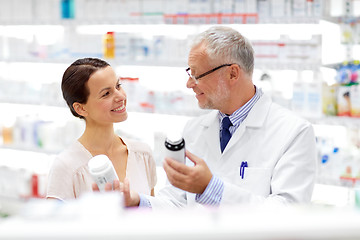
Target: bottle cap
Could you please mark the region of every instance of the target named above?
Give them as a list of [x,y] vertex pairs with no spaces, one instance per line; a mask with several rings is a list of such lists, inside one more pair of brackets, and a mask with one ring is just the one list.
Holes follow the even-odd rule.
[[181,134],[179,132],[173,131],[168,133],[166,138],[168,139],[166,140],[172,144],[177,144],[181,143],[183,139]]
[[96,172],[104,170],[107,166],[109,161],[110,161],[108,157],[105,155],[102,154],[100,155],[95,156],[89,160],[88,164],[90,172]]

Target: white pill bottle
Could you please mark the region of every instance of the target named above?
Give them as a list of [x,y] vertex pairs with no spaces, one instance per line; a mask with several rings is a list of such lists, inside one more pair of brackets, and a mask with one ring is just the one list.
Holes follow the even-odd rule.
[[167,136],[165,140],[165,157],[171,158],[178,161],[179,162],[185,164],[185,141],[181,134],[174,132],[172,132],[167,134]]
[[89,171],[94,181],[97,185],[100,191],[104,191],[105,185],[106,183],[110,183],[112,184],[114,180],[119,180],[115,170],[112,163],[109,158],[105,155],[97,155],[90,159],[88,163]]

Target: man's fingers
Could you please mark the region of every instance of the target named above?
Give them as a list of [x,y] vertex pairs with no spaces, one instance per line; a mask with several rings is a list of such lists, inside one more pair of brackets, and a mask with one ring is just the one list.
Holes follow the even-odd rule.
[[199,160],[199,158],[195,155],[187,150],[186,149],[185,155],[188,159],[194,163],[195,165],[198,164]]
[[171,184],[177,187],[179,187],[183,185],[186,181],[187,180],[187,176],[181,172],[177,171],[178,170],[174,168],[168,163],[171,162],[172,162],[172,160],[168,161],[165,160],[164,164],[163,165],[164,170],[166,173],[167,177]]
[[180,163],[173,159],[167,158],[166,157],[164,162],[165,162],[173,169],[180,173],[187,175],[189,171],[189,167],[182,163]]

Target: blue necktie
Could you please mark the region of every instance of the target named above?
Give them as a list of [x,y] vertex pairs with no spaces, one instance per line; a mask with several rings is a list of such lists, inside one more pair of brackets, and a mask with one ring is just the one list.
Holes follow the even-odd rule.
[[222,121],[222,127],[220,143],[221,145],[221,152],[223,152],[225,148],[231,137],[230,130],[229,132],[229,127],[233,125],[232,124],[229,118],[230,117],[224,117]]

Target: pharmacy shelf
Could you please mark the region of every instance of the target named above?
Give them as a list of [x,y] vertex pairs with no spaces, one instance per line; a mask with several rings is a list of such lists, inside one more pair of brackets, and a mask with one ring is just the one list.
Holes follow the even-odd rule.
[[[30,112],[24,109],[34,109],[35,112],[45,112],[49,110],[52,112],[56,112],[60,110],[65,112],[69,111],[64,101],[59,102],[58,104],[50,103],[48,104],[42,100],[40,100],[37,102],[26,103],[21,101],[15,102],[17,101],[4,101],[4,99],[0,99],[0,109],[8,108],[12,106],[12,108],[20,109],[19,114],[21,113],[21,109],[25,110],[25,112]],[[135,111],[131,107],[127,107],[127,112],[135,112],[145,114],[154,114],[159,115],[160,118],[162,115],[185,116],[191,117],[194,116],[198,116],[208,111],[199,108],[193,111],[185,111],[183,112],[179,111],[175,111],[173,107],[169,107],[169,110],[158,110],[155,108],[148,108],[147,106],[143,106],[143,109],[139,109]],[[170,105],[173,103],[169,103]]]
[[163,16],[138,16],[140,17],[120,18],[115,20],[97,19],[88,19],[84,20],[70,19],[62,19],[56,20],[52,19],[36,20],[18,20],[0,21],[0,26],[15,26],[22,25],[26,26],[47,25],[53,25],[68,26],[91,25],[106,25],[129,24],[140,24],[144,25],[157,24],[164,24],[164,20]]
[[1,102],[0,107],[1,110],[1,104],[5,104],[4,103],[13,105],[14,106],[22,108],[35,107],[40,107],[49,109],[50,108],[56,109],[57,108],[67,108],[65,101],[62,101],[58,103],[50,102],[52,103],[47,102],[43,100],[27,101],[27,103],[25,99],[8,100],[0,99]]
[[46,154],[49,155],[55,155],[61,152],[62,149],[56,150],[52,150],[44,149],[40,147],[33,147],[19,146],[15,146],[4,144],[6,145],[2,144],[4,145],[0,145],[0,149],[3,150],[8,150],[25,152],[40,153]]
[[[1,119],[0,124],[0,129],[7,129],[7,134],[3,130],[0,140],[0,150],[8,152],[14,151],[25,152],[42,153],[51,155],[56,154],[65,148],[79,137],[80,137],[83,131],[84,125],[83,121],[74,117],[67,108],[63,108],[32,105],[10,104],[5,104],[6,107],[1,107],[4,104],[0,104],[0,109],[2,112],[6,112],[10,115],[7,124],[6,117]],[[187,122],[192,116],[179,113],[167,114],[140,112],[134,112],[128,111],[128,118],[126,121],[114,124],[114,129],[120,136],[137,139],[146,142],[152,146],[156,133],[165,133],[171,130],[182,132],[183,128]],[[198,113],[193,115],[196,116],[207,113],[210,110],[203,110],[199,109]],[[44,129],[51,132],[44,136]],[[23,131],[21,137],[18,136],[20,130]],[[4,159],[1,151],[0,153],[0,159]],[[16,120],[16,116],[21,117],[19,121]],[[143,123],[146,118],[146,124]]]
[[355,61],[355,64],[359,64],[359,60],[351,59],[349,59],[349,60],[338,63],[335,63],[323,65],[323,67],[335,69],[338,69],[345,65],[349,64],[353,64]]
[[318,24],[322,19],[321,17],[317,17],[306,16],[302,17],[259,17],[259,21],[258,24]]
[[255,69],[266,70],[295,70],[299,71],[306,70],[318,71],[321,66],[321,64],[317,62],[312,63],[310,62],[299,62],[295,63],[285,62],[267,61],[263,62],[256,59],[255,60]]
[[[205,14],[148,14],[126,17],[122,17],[115,19],[103,19],[105,18],[97,19],[85,19],[81,20],[77,19],[50,19],[16,20],[0,21],[0,26],[33,25],[57,25],[68,26],[91,25],[97,25],[140,24],[145,25],[158,24],[181,25],[201,25],[224,24],[318,24],[321,19],[323,18],[310,16],[296,17],[285,16],[283,17],[260,17],[255,13],[231,13],[227,14],[215,13],[209,13]],[[341,21],[337,18],[328,18],[327,21]]]
[[20,214],[21,212],[22,206],[23,208],[27,201],[28,200],[17,197],[12,197],[8,196],[0,195],[0,224],[1,222],[1,215],[6,216],[4,217],[8,216]]
[[324,116],[320,118],[307,118],[310,122],[314,124],[325,125],[332,125],[350,127],[360,127],[360,118],[356,117],[336,116]]
[[130,60],[107,59],[102,56],[96,55],[88,56],[90,55],[84,55],[82,56],[78,56],[70,58],[58,58],[60,59],[54,58],[19,58],[1,59],[0,57],[0,62],[7,63],[40,63],[48,64],[46,63],[63,64],[69,64],[80,58],[91,57],[103,58],[104,59],[113,66],[152,66],[175,67],[182,67],[187,68],[187,60],[176,60],[154,59],[134,60],[128,59]]
[[[255,59],[255,69],[266,70],[310,70],[317,71],[322,65],[318,62],[295,62],[295,63],[276,61],[278,60],[273,60]],[[160,67],[182,67],[185,69],[188,65],[187,60],[165,60],[161,59],[133,60],[126,60],[108,59],[104,59],[113,66],[133,66]],[[0,62],[7,63],[33,63],[46,64],[50,63],[57,64],[69,64],[82,57],[89,57],[88,55],[86,56],[80,56],[72,58],[50,59],[45,58],[37,59],[22,58],[6,59],[1,59],[0,57]],[[104,58],[101,56],[91,56],[93,57]]]
[[360,17],[350,16],[340,16],[336,17],[324,16],[326,17],[322,17],[322,20],[338,24],[343,24],[341,23],[348,24],[355,24],[360,23]]
[[[147,113],[143,112],[129,112],[129,118],[127,121],[115,125],[115,129],[118,131],[120,135],[128,134],[127,130],[131,129],[135,126],[141,126],[141,119],[147,119],[148,125],[154,127],[150,130],[145,126],[133,130],[138,132],[133,132],[128,137],[144,136],[148,138],[148,142],[153,142],[154,132],[166,132],[170,126],[169,122],[171,122],[175,125],[178,126],[178,130],[181,131],[184,125],[192,117],[188,115],[172,114]],[[353,128],[360,128],[360,122],[359,118],[349,117],[326,116],[328,117],[316,118],[306,118],[313,124],[318,125],[341,126]],[[7,150],[29,151],[36,153],[55,154],[59,153],[60,149],[54,150],[45,149],[39,146],[27,146],[21,145],[3,144],[0,145],[0,149]],[[333,182],[321,182],[323,183],[333,185],[342,185],[337,181]],[[202,113],[199,110],[199,114],[205,114],[209,110],[202,110]]]
[[[337,69],[343,65],[343,61],[342,63],[335,63],[323,65],[323,67],[334,69]],[[350,62],[352,61],[347,61]]]

